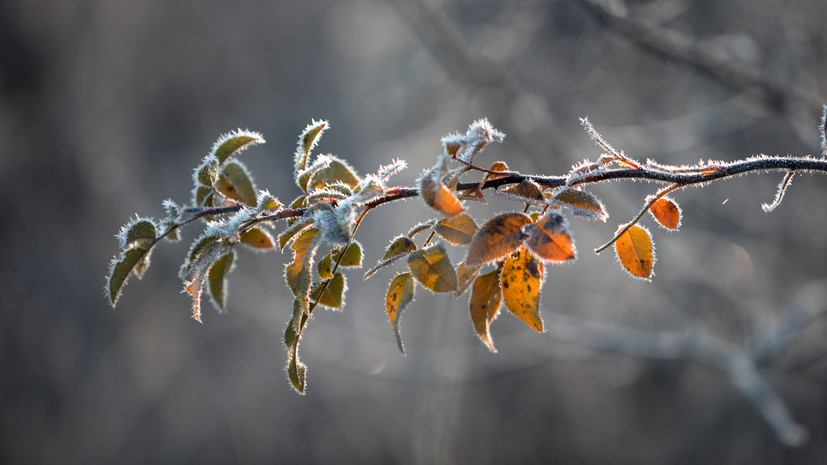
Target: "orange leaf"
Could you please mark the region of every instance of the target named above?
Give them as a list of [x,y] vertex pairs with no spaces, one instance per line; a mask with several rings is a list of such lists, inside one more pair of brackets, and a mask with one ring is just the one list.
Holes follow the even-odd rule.
[[455,216],[465,211],[465,207],[455,194],[442,183],[427,175],[422,178],[420,185],[420,194],[425,202],[431,207],[441,212],[449,217]]
[[535,224],[530,224],[525,227],[525,231],[529,236],[525,241],[525,245],[535,254],[541,259],[547,261],[561,262],[575,259],[576,254],[575,245],[567,230],[567,223],[564,216],[556,212],[549,212],[538,220]]
[[502,296],[499,277],[500,271],[499,269],[476,278],[473,284],[470,301],[470,312],[472,321],[475,329],[478,336],[491,352],[497,352],[494,346],[489,330],[491,322],[496,318],[501,304]]
[[414,283],[410,273],[403,273],[396,276],[390,284],[386,296],[386,309],[395,333],[399,349],[404,355],[404,350],[399,329],[399,318],[403,309],[413,300]]
[[505,303],[511,312],[521,319],[531,327],[539,332],[543,332],[543,322],[539,315],[540,291],[543,283],[544,271],[543,263],[539,261],[527,249],[521,248],[518,254],[510,256],[505,260],[501,275],[501,285]]
[[524,226],[532,223],[532,219],[527,214],[513,212],[499,215],[486,222],[474,236],[469,246],[468,255],[465,263],[469,266],[478,266],[503,257],[519,248],[525,236],[523,230]]
[[618,258],[626,270],[634,276],[647,280],[651,278],[655,261],[654,246],[649,231],[641,225],[633,225],[629,230],[622,235],[615,243],[615,249]]
[[[509,172],[509,169],[506,163],[501,161],[493,163],[489,169],[489,171],[500,172]],[[497,179],[507,177],[507,174],[489,174],[487,179]]]
[[[672,230],[676,230],[680,227],[681,217],[681,210],[674,200],[666,196],[659,199],[651,206],[649,210],[659,224],[665,228]],[[651,198],[647,198],[647,202],[651,200]]]
[[453,244],[461,245],[465,245],[471,242],[473,236],[476,232],[478,228],[473,218],[466,214],[463,214],[441,220],[434,228],[435,232],[445,239]]

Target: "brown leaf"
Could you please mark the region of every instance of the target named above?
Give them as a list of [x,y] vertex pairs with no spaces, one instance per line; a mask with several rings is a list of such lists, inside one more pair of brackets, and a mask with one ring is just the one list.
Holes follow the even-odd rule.
[[474,236],[469,246],[468,255],[465,263],[469,266],[479,266],[494,260],[504,257],[518,248],[525,237],[523,230],[524,226],[533,222],[527,214],[512,212],[499,215],[486,222]]
[[540,290],[543,284],[544,272],[543,262],[537,260],[527,249],[521,248],[518,254],[511,255],[505,261],[501,275],[501,285],[505,302],[510,311],[538,332],[543,332],[543,322],[539,315]]
[[502,296],[500,284],[500,270],[498,269],[487,274],[477,277],[474,281],[471,293],[470,302],[470,312],[472,321],[476,332],[478,336],[491,352],[497,352],[490,334],[489,330],[491,322],[496,318],[501,304]]
[[604,206],[600,200],[591,193],[583,191],[570,187],[564,187],[551,196],[550,203],[560,205],[567,207],[576,215],[592,219],[597,219],[604,222],[608,219],[608,214]]
[[654,246],[649,231],[641,225],[633,225],[629,230],[622,235],[615,243],[615,250],[618,258],[626,270],[634,276],[647,280],[651,278],[655,261]]

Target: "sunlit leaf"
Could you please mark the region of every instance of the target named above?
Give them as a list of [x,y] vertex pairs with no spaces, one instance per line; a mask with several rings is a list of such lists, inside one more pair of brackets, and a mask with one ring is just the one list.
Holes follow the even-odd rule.
[[494,346],[489,330],[491,322],[496,318],[501,304],[502,296],[499,278],[500,274],[500,270],[498,269],[487,274],[477,277],[474,281],[470,299],[470,312],[472,321],[476,332],[478,336],[491,352],[497,352]]
[[490,173],[488,175],[488,179],[498,179],[503,178],[508,176],[509,169],[506,163],[502,161],[499,161],[492,164],[489,170],[495,172],[502,172],[502,174]]
[[[628,272],[634,276],[647,280],[651,278],[655,261],[654,245],[649,231],[645,227],[635,224],[617,240],[614,245],[617,256],[621,263]],[[618,231],[623,227],[622,225]]]
[[359,178],[353,169],[344,161],[331,156],[332,159],[328,165],[312,173],[309,177],[306,186],[308,191],[322,188],[330,184],[333,184],[338,182],[343,183],[351,187],[355,187],[359,182]]
[[539,315],[540,290],[543,284],[544,272],[544,265],[525,249],[521,248],[518,253],[510,256],[505,260],[500,278],[503,295],[507,308],[531,327],[539,332],[543,332],[543,322]]
[[[681,219],[681,210],[675,201],[668,196],[664,196],[659,199],[650,207],[649,211],[660,225],[667,229],[676,230],[680,227]],[[647,202],[652,199],[647,198]]]
[[399,329],[399,320],[402,310],[413,300],[414,282],[410,273],[403,273],[396,276],[390,283],[386,296],[386,309],[395,334],[399,349],[404,355],[404,349]]
[[451,292],[457,289],[458,284],[456,272],[451,264],[447,253],[442,244],[438,244],[427,249],[411,252],[408,256],[408,263],[412,276],[425,287],[435,292]]
[[454,244],[461,245],[469,244],[478,228],[473,218],[466,214],[461,214],[450,218],[446,218],[438,222],[434,228],[435,232],[448,241]]
[[427,205],[439,211],[449,217],[455,216],[465,211],[465,207],[455,194],[442,183],[437,180],[432,176],[423,176],[420,182],[420,195]]
[[527,214],[512,212],[498,215],[484,224],[475,235],[470,243],[466,263],[470,266],[478,266],[503,257],[519,248],[525,236],[523,230],[524,226],[533,222]]
[[335,309],[341,309],[344,304],[344,296],[346,288],[346,279],[342,273],[336,273],[333,277],[321,282],[314,283],[310,292],[310,300],[328,308]]
[[257,202],[257,195],[251,175],[245,165],[237,161],[231,161],[224,165],[218,178],[215,183],[215,188],[228,198],[250,206],[256,206]]
[[466,263],[461,263],[457,268],[458,287],[454,292],[455,297],[459,297],[461,295],[470,287],[474,280],[478,275],[480,270],[480,266],[473,266],[469,267]]
[[294,162],[295,164],[295,177],[300,188],[306,192],[306,178],[302,184],[298,178],[298,173],[304,171],[307,167],[311,151],[315,146],[323,133],[328,127],[328,122],[323,120],[319,121],[313,120],[304,130],[300,136]]
[[419,223],[412,228],[407,234],[408,238],[413,238],[417,234],[421,232],[430,230],[437,222],[435,219]]
[[125,248],[136,242],[141,242],[141,245],[147,245],[155,240],[157,232],[154,222],[149,219],[143,218],[139,218],[127,224],[119,235],[121,248]]
[[263,228],[257,227],[252,227],[241,235],[240,239],[241,243],[255,250],[272,250],[275,246],[275,242],[271,234]]
[[235,255],[235,251],[231,251],[213,262],[212,266],[209,269],[207,281],[211,300],[215,307],[222,313],[226,310],[227,286],[227,276],[233,267]]
[[524,179],[520,184],[517,184],[505,190],[507,193],[526,198],[530,200],[539,201],[544,200],[544,196],[541,188],[537,183],[528,179]]
[[554,205],[559,205],[567,207],[576,215],[605,222],[608,218],[608,214],[603,204],[597,197],[590,193],[571,187],[564,187],[552,195],[549,200]]
[[119,257],[115,257],[111,262],[106,286],[104,289],[111,305],[114,307],[119,299],[123,287],[127,282],[130,275],[138,264],[145,261],[148,265],[148,258],[152,248],[144,247],[134,247],[122,252]]
[[293,293],[299,300],[303,308],[308,308],[308,294],[310,290],[311,278],[311,268],[310,264],[318,246],[318,240],[319,230],[315,228],[311,228],[306,230],[299,235],[292,245],[294,252],[292,262],[285,267],[285,279],[288,286]]
[[245,130],[237,130],[222,136],[214,145],[211,151],[211,155],[214,155],[220,163],[224,163],[229,157],[243,150],[252,145],[261,144],[265,142],[262,136],[258,133]]
[[312,219],[308,217],[302,217],[300,220],[288,227],[279,235],[278,240],[281,251],[300,233],[304,230],[312,225]]
[[554,211],[550,211],[534,224],[527,225],[524,230],[528,236],[525,240],[525,245],[537,256],[543,260],[561,262],[575,259],[575,245],[567,230],[566,218]]
[[287,358],[286,371],[292,387],[300,394],[304,394],[306,386],[306,365],[299,360],[298,353],[298,347],[301,335],[306,326],[309,316],[306,312],[302,311],[302,306],[297,298],[293,305],[293,319],[289,322],[285,331],[284,340],[287,351]]

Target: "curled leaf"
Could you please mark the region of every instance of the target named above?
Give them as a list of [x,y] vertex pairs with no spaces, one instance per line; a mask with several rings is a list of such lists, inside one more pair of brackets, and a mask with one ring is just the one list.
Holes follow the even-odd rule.
[[473,218],[466,214],[461,214],[450,218],[446,218],[438,222],[434,228],[435,232],[452,244],[465,245],[470,243],[478,228]]
[[[664,196],[657,200],[649,209],[649,211],[659,224],[666,229],[676,230],[680,227],[681,219],[681,212],[680,208],[674,200],[667,196]],[[649,202],[652,197],[647,197],[646,201]]]
[[514,314],[538,332],[543,332],[543,322],[539,315],[540,293],[544,277],[544,267],[542,262],[538,260],[529,252],[521,247],[519,253],[509,256],[504,263],[501,275],[501,285],[506,306]]
[[420,181],[420,195],[427,205],[439,211],[449,217],[455,216],[465,211],[465,207],[453,192],[441,182],[434,178],[436,176],[424,175]]
[[561,214],[552,211],[537,220],[535,224],[526,225],[524,231],[528,236],[525,240],[525,245],[541,259],[546,261],[561,262],[575,259],[576,254],[575,245],[567,230],[567,222]]
[[386,296],[386,308],[388,316],[393,327],[399,349],[404,355],[404,349],[399,328],[399,321],[402,310],[413,300],[414,283],[410,273],[403,273],[396,276],[390,283]]
[[245,149],[250,146],[258,144],[263,144],[265,141],[259,133],[241,129],[231,132],[220,137],[213,146],[210,155],[215,156],[219,163],[223,163],[231,156]]
[[245,165],[238,161],[231,161],[224,165],[219,176],[214,185],[216,189],[229,199],[251,206],[257,206],[257,197],[256,192],[251,175]]
[[[114,307],[119,299],[123,287],[132,273],[138,266],[143,266],[145,270],[149,263],[149,258],[151,251],[151,247],[133,247],[124,251],[117,257],[113,258],[110,264],[110,269],[107,277],[107,281],[104,292],[110,303]],[[140,278],[141,274],[136,273]]]
[[411,252],[408,256],[408,265],[413,277],[425,287],[436,293],[451,292],[457,289],[458,285],[456,272],[451,264],[447,253],[442,244],[438,244],[427,249]]
[[519,248],[525,236],[522,228],[526,225],[532,223],[532,219],[527,214],[512,212],[496,216],[484,224],[474,236],[469,246],[468,255],[465,263],[469,266],[479,266],[505,256]]
[[226,311],[227,287],[227,276],[233,268],[235,255],[235,251],[230,251],[213,262],[209,269],[207,280],[211,301],[218,311],[222,313]]
[[298,299],[295,299],[293,306],[293,317],[287,326],[284,337],[284,341],[287,351],[287,363],[285,368],[292,387],[300,394],[304,394],[306,386],[306,365],[299,360],[298,353],[298,347],[301,336],[309,318],[308,314],[304,312]]
[[304,183],[300,182],[298,174],[307,168],[309,158],[312,150],[315,146],[323,133],[329,126],[327,121],[321,120],[320,121],[312,120],[311,124],[307,126],[299,137],[298,146],[295,155],[295,178],[301,189],[306,192],[306,178]]
[[[651,278],[655,261],[654,245],[650,233],[645,227],[635,224],[618,238],[614,245],[617,256],[624,268],[633,276],[647,280]],[[619,230],[623,228],[622,225]]]
[[491,352],[497,352],[490,334],[489,330],[491,322],[495,319],[499,311],[502,299],[502,295],[500,283],[500,270],[498,269],[487,274],[477,277],[474,281],[471,293],[470,302],[470,314],[476,332],[481,341],[486,345]]

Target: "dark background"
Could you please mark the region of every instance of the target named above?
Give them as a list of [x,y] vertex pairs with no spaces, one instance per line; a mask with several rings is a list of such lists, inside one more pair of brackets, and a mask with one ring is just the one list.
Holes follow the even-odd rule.
[[[342,155],[364,174],[398,156],[410,164],[393,182],[408,187],[440,150],[439,138],[485,115],[508,138],[480,156],[528,173],[564,174],[575,161],[601,154],[579,127],[578,118],[587,115],[613,144],[635,158],[681,164],[709,158],[732,160],[755,154],[818,155],[817,123],[827,91],[827,3],[819,0],[614,1],[613,12],[660,27],[685,48],[660,50],[634,31],[610,26],[580,1],[356,1],[350,2],[54,1],[0,2],[0,379],[0,463],[522,463],[824,463],[827,458],[827,374],[824,321],[815,317],[781,355],[761,366],[761,373],[811,437],[799,449],[782,445],[750,401],[719,371],[692,361],[594,351],[533,330],[506,313],[492,327],[499,354],[492,354],[475,338],[465,300],[419,293],[401,321],[408,355],[399,355],[383,306],[384,289],[394,270],[362,283],[360,270],[348,274],[350,289],[344,311],[317,314],[302,340],[301,357],[309,365],[308,395],[297,396],[285,380],[282,335],[292,305],[281,274],[285,256],[242,254],[230,281],[229,314],[221,317],[208,306],[203,326],[193,321],[176,272],[196,229],[185,231],[183,243],[161,246],[145,279],[131,281],[115,311],[101,297],[105,272],[118,246],[113,236],[134,214],[161,217],[161,199],[188,201],[192,170],[220,134],[239,127],[263,132],[268,144],[243,153],[259,184],[286,202],[298,194],[290,176],[296,137],[313,117],[332,122],[317,151]],[[824,312],[827,283],[827,184],[823,175],[798,175],[779,209],[766,215],[759,204],[771,201],[781,174],[747,176],[676,194],[685,214],[681,232],[668,234],[648,220],[658,248],[657,276],[651,284],[628,278],[611,255],[590,253],[635,214],[655,185],[625,182],[594,187],[612,215],[608,223],[571,222],[580,254],[576,264],[548,268],[541,312],[656,332],[702,328],[736,347],[748,347],[800,302]],[[410,200],[378,209],[358,231],[371,267],[391,238],[430,214],[420,202]],[[499,200],[471,209],[480,220],[514,205]]]

